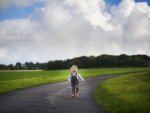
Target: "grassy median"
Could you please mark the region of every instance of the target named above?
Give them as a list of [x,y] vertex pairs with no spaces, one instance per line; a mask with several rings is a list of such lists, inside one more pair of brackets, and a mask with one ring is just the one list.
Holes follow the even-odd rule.
[[106,112],[111,113],[150,113],[150,73],[140,73],[138,74],[131,74],[124,76],[119,77],[112,79],[109,80],[101,84],[94,89],[94,92],[95,98],[97,102]]

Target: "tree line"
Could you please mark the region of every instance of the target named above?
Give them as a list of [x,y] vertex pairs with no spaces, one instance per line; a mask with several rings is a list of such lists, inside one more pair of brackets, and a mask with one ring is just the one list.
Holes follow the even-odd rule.
[[19,62],[17,62],[14,66],[13,64],[7,65],[0,64],[0,70],[52,70],[67,69],[71,67],[72,65],[76,65],[80,68],[97,68],[104,67],[102,68],[109,67],[149,67],[150,57],[146,55],[139,55],[141,54],[135,55],[129,55],[123,54],[116,56],[118,55],[112,55],[102,54],[104,55],[95,56],[91,56],[87,57],[87,56],[76,57],[71,59],[63,60],[57,60],[51,61],[53,60],[43,63],[38,63],[40,62],[35,63],[31,62],[26,62],[23,64],[22,64]]
[[30,62],[26,62],[23,64],[22,64],[19,62],[18,62],[14,65],[12,64],[8,65],[0,64],[0,70],[46,70],[47,63],[41,63],[37,62],[37,63]]

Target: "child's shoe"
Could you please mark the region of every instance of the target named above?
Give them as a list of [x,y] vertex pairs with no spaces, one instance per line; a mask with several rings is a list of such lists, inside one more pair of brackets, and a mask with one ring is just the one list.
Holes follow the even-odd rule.
[[78,93],[74,94],[77,96],[78,96]]
[[75,95],[75,92],[72,92],[72,97],[76,96]]

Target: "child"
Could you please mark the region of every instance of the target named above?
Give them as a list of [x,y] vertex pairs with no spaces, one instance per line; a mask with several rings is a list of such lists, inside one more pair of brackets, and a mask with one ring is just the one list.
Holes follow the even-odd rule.
[[72,93],[72,97],[76,96],[74,95],[78,96],[79,88],[79,79],[82,80],[83,83],[84,79],[79,75],[81,74],[77,73],[78,69],[79,68],[75,65],[73,65],[70,69],[72,73],[71,73],[68,78],[69,84],[71,81]]

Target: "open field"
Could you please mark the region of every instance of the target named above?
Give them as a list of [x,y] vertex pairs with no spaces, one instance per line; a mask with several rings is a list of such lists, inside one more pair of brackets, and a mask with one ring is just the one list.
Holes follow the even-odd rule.
[[0,70],[0,72],[27,72],[40,71],[44,71],[42,70]]
[[119,77],[112,79],[111,79],[101,84],[94,89],[94,92],[95,98],[97,102],[106,112],[113,113],[150,113],[150,73],[146,73],[146,72],[144,73],[135,74],[131,74],[124,76]]
[[[67,80],[68,77],[70,73],[70,70],[52,70],[50,71],[24,71],[4,72],[0,72],[0,94],[1,94],[16,90],[28,87],[41,84],[49,83],[63,81]],[[149,69],[147,68],[98,68],[96,69],[79,69],[79,71],[78,71],[82,76],[84,78],[88,78],[101,76],[117,74],[129,73],[134,72],[142,71],[146,71]]]

